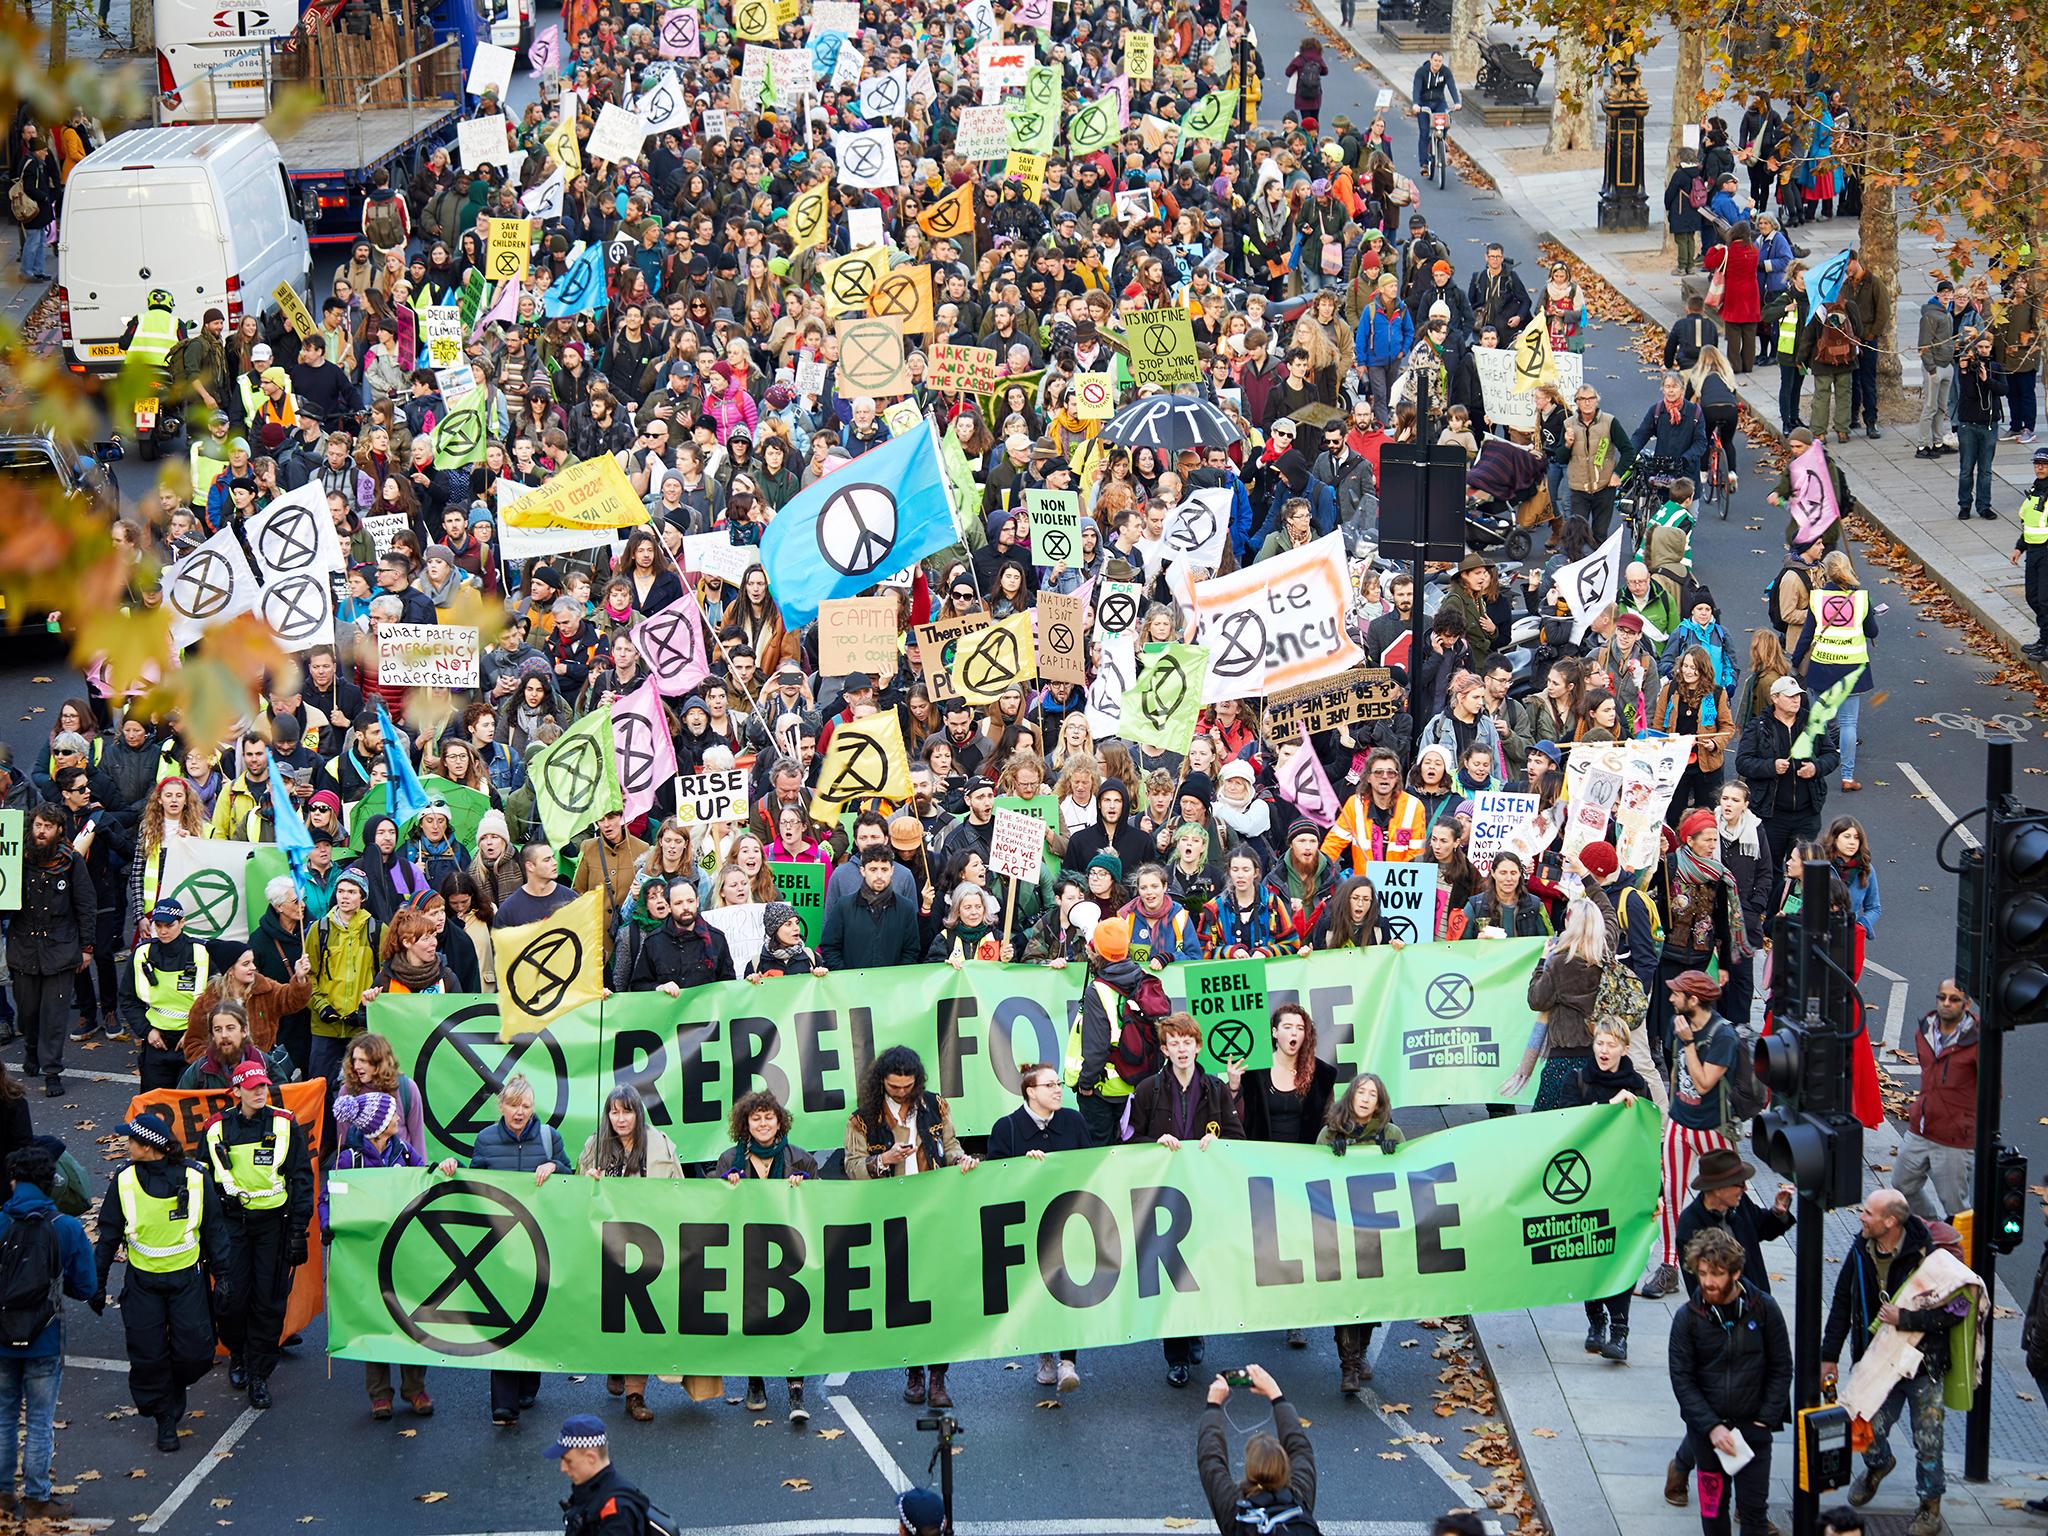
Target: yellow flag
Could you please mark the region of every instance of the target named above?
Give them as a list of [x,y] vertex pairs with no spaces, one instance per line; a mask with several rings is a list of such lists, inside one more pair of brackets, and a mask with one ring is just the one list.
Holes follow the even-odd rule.
[[646,505],[634,492],[617,460],[608,453],[569,467],[501,511],[501,520],[513,527],[536,529],[613,529],[639,526],[649,521]]
[[784,221],[793,241],[792,254],[822,243],[829,229],[829,185],[822,181],[791,199]]
[[836,317],[843,314],[865,314],[876,285],[887,268],[887,253],[884,247],[869,247],[820,264],[819,271],[821,290],[828,316]]
[[972,201],[973,183],[963,183],[941,198],[925,207],[918,217],[919,226],[929,237],[950,239],[965,236],[971,239],[974,227],[974,217]]
[[962,698],[971,705],[993,703],[1006,690],[1025,687],[1038,677],[1032,612],[1024,611],[969,635],[958,643],[950,675]]
[[1554,354],[1549,341],[1547,326],[1540,318],[1525,327],[1515,341],[1512,394],[1528,393],[1539,385],[1555,385],[1557,381],[1557,368]]
[[498,930],[493,936],[498,968],[501,1042],[531,1033],[574,1008],[601,999],[604,989],[604,892],[602,888],[590,891],[536,923]]
[[552,161],[571,177],[581,173],[581,158],[574,117],[559,120],[542,139],[542,148]]
[[744,40],[769,44],[777,39],[779,7],[775,0],[737,0],[732,13],[738,35]]
[[874,797],[902,800],[911,794],[909,767],[899,716],[893,709],[834,726],[819,770],[817,799],[838,804]]

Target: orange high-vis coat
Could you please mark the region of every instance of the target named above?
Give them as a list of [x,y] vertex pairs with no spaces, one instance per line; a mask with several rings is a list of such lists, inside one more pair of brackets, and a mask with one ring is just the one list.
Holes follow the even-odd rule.
[[1349,796],[1322,842],[1322,852],[1333,860],[1342,859],[1348,849],[1353,874],[1364,874],[1372,861],[1407,862],[1423,857],[1427,850],[1427,816],[1421,801],[1398,789],[1384,834],[1369,816],[1369,795],[1362,793]]

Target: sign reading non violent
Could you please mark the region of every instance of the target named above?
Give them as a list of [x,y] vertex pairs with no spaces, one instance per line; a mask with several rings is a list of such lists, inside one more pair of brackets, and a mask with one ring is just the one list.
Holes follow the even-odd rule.
[[384,623],[377,627],[378,681],[381,686],[460,688],[474,689],[479,686],[480,640],[477,626]]

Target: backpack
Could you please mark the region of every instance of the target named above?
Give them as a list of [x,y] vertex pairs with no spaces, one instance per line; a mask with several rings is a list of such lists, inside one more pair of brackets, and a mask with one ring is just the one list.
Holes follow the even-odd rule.
[[25,174],[14,180],[10,187],[8,197],[10,209],[18,222],[25,223],[36,216],[40,206],[25,187]]
[[1687,192],[1687,198],[1690,205],[1694,210],[1701,210],[1707,207],[1710,200],[1710,189],[1704,177],[1696,174],[1690,181]]
[[681,1536],[682,1527],[678,1519],[650,1502],[645,1509],[643,1517],[643,1531],[646,1536]]
[[1311,1515],[1296,1501],[1283,1506],[1262,1506],[1252,1504],[1249,1499],[1239,1498],[1233,1510],[1232,1529],[1239,1532],[1256,1533],[1261,1536],[1280,1531],[1285,1536],[1320,1536],[1319,1528]]
[[1325,237],[1322,242],[1320,264],[1323,275],[1341,275],[1344,262],[1344,249],[1341,241],[1333,238]]
[[386,198],[373,198],[366,202],[364,229],[366,237],[379,249],[388,250],[399,248],[405,244],[405,232],[395,196]]
[[1816,367],[1845,368],[1854,364],[1857,343],[1847,330],[1840,316],[1831,313],[1824,320],[1815,343],[1813,362]]
[[1170,1000],[1156,975],[1144,974],[1134,992],[1126,996],[1104,981],[1098,984],[1118,999],[1112,1021],[1116,1027],[1107,1062],[1123,1082],[1134,1085],[1157,1071],[1161,1058],[1156,1026],[1171,1010]]
[[58,1315],[62,1270],[57,1237],[50,1218],[41,1213],[15,1216],[6,1234],[0,1238],[0,1343],[19,1350],[30,1346]]
[[1625,1033],[1631,1032],[1644,1021],[1647,1007],[1647,995],[1640,981],[1631,969],[1622,964],[1610,964],[1604,969],[1592,1011],[1591,1022],[1595,1030],[1603,1026],[1611,1026]]
[[1751,1044],[1736,1025],[1724,1019],[1722,1023],[1734,1034],[1736,1043],[1735,1063],[1718,1085],[1723,1095],[1723,1123],[1741,1124],[1753,1118],[1766,1107],[1767,1096],[1755,1073],[1755,1053]]

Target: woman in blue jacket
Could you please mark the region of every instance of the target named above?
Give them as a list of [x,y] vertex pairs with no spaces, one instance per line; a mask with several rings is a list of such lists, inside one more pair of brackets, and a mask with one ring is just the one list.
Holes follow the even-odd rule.
[[[30,1519],[66,1519],[71,1507],[52,1493],[51,1469],[54,1453],[55,1416],[66,1344],[62,1303],[55,1304],[51,1318],[25,1346],[0,1343],[0,1411],[6,1415],[7,1432],[0,1453],[0,1490],[7,1492],[12,1510],[17,1441],[13,1429],[26,1402],[26,1434],[21,1453],[23,1501],[18,1511]],[[6,1169],[14,1190],[0,1210],[0,1245],[18,1223],[47,1223],[54,1239],[64,1296],[94,1303],[98,1312],[99,1283],[92,1246],[78,1218],[58,1213],[51,1196],[56,1180],[56,1163],[49,1150],[39,1145],[27,1145],[8,1154]]]
[[1879,884],[1864,827],[1855,817],[1841,816],[1832,821],[1822,839],[1822,846],[1832,866],[1843,880],[1850,897],[1849,909],[1855,920],[1864,930],[1866,941],[1875,939],[1877,922],[1881,914]]

